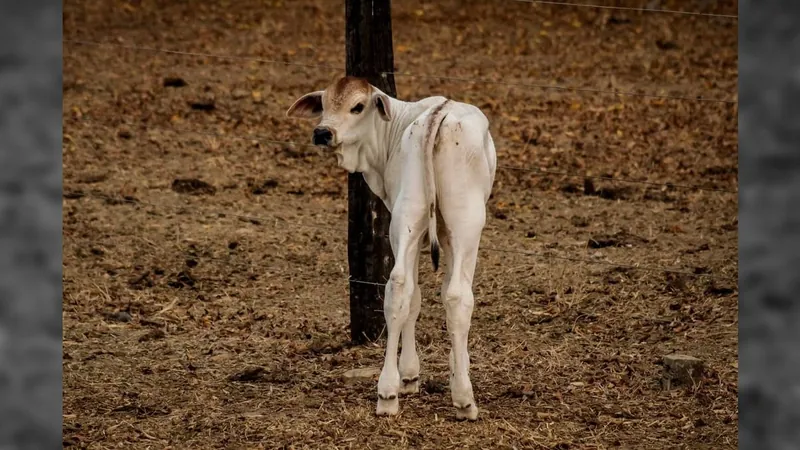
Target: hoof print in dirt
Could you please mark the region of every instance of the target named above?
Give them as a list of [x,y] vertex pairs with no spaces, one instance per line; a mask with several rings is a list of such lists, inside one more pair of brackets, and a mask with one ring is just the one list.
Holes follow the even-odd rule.
[[169,87],[178,88],[187,86],[189,84],[185,80],[179,77],[166,77],[163,81],[163,87]]
[[130,313],[126,311],[120,311],[116,312],[108,312],[104,313],[105,318],[113,321],[126,323],[131,321],[132,317]]
[[133,288],[138,289],[148,288],[154,286],[154,282],[150,276],[151,272],[148,270],[139,275],[133,279],[129,280],[128,284]]
[[711,284],[706,290],[706,294],[710,295],[719,296],[725,296],[733,294],[736,290],[732,287],[727,286],[723,286],[716,284]]
[[677,293],[684,292],[689,290],[687,282],[688,282],[687,276],[680,274],[666,273],[666,287],[668,291]]
[[291,382],[291,376],[287,372],[279,370],[270,371],[263,367],[259,366],[253,366],[247,368],[228,377],[229,382],[272,383],[276,383],[281,384]]
[[673,41],[667,40],[663,40],[659,39],[654,42],[659,50],[674,50],[679,49],[679,48],[678,44]]
[[570,219],[571,224],[575,227],[580,228],[584,228],[589,226],[590,222],[588,218],[580,216],[572,216]]
[[594,184],[593,180],[585,177],[583,187],[583,194],[587,196],[594,196],[608,200],[629,200],[633,195],[633,188],[626,186],[613,187],[609,186],[602,186],[598,187]]
[[564,184],[560,189],[561,192],[569,194],[575,194],[582,193],[583,191],[579,185],[572,183],[567,183],[569,184]]
[[597,235],[590,238],[588,242],[589,248],[596,249],[611,247],[632,247],[636,244],[645,244],[649,242],[647,239],[621,231],[611,235]]
[[707,242],[695,248],[684,251],[685,254],[694,254],[702,252],[709,251],[710,250],[710,246]]
[[196,279],[187,271],[182,271],[175,275],[175,279],[167,283],[169,286],[178,289],[185,287],[193,287],[196,283]]
[[657,201],[665,203],[671,203],[677,201],[677,198],[674,193],[662,190],[648,189],[644,195],[644,199],[647,200]]
[[164,331],[160,329],[153,329],[148,332],[139,338],[139,342],[145,342],[162,339],[166,337],[166,335]]
[[700,381],[704,370],[704,364],[702,360],[688,355],[676,354],[671,354],[663,357],[664,372],[660,381],[663,390],[669,390],[678,386],[692,386]]
[[216,188],[210,184],[204,181],[197,179],[191,178],[189,179],[175,179],[172,184],[171,189],[176,192],[181,194],[196,195],[214,195],[216,192]]
[[248,186],[250,191],[253,195],[262,195],[276,188],[279,184],[277,180],[272,179],[268,179],[263,182],[259,184],[252,182],[248,182]]
[[421,391],[430,394],[444,394],[447,390],[447,386],[445,382],[429,379],[423,382],[421,387]]
[[192,110],[208,112],[214,111],[216,108],[214,100],[204,100],[191,102],[189,104]]

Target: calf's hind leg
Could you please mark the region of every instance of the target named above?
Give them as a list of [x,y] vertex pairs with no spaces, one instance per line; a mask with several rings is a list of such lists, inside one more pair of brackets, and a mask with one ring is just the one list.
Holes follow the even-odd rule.
[[461,419],[477,420],[478,411],[469,374],[470,357],[468,351],[468,337],[474,305],[474,297],[472,287],[481,234],[485,221],[485,210],[479,208],[469,214],[453,214],[447,220],[450,231],[450,250],[451,256],[447,257],[448,267],[442,289],[443,301],[445,307],[447,327],[452,340],[452,348],[449,356],[450,368],[450,383],[452,402],[456,409],[456,418]]

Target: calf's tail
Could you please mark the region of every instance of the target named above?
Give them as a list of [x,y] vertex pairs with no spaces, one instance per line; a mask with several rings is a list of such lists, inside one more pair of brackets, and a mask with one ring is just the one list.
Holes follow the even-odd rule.
[[433,156],[436,139],[442,122],[447,114],[443,109],[450,100],[445,100],[444,102],[434,107],[428,119],[423,147],[425,162],[425,177],[426,197],[429,203],[429,227],[428,232],[431,249],[431,255],[434,271],[438,270],[440,254],[440,248],[438,240],[436,215],[437,203],[437,195],[434,166],[433,161]]

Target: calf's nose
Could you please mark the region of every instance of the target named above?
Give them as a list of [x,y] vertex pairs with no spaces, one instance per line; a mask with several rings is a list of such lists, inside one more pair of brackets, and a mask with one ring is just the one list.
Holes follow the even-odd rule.
[[314,129],[313,134],[313,145],[329,145],[333,137],[332,132],[328,129],[323,127],[319,127]]

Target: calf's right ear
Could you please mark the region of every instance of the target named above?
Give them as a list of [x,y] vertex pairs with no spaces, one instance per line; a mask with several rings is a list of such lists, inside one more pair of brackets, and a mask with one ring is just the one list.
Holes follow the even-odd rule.
[[295,102],[286,112],[287,117],[302,118],[312,119],[321,116],[323,110],[322,97],[323,91],[316,91],[304,95],[297,100]]

